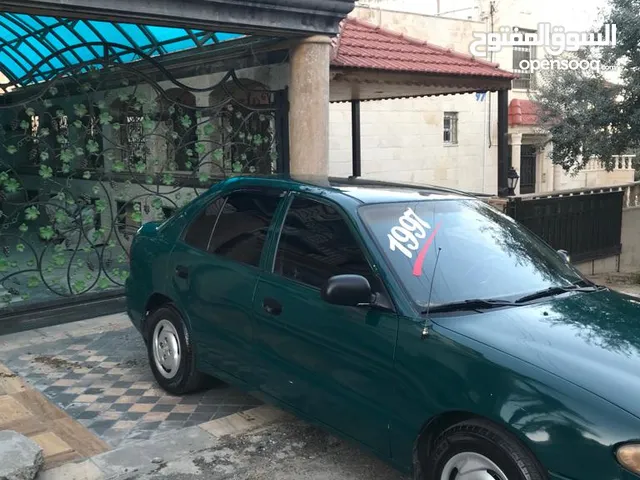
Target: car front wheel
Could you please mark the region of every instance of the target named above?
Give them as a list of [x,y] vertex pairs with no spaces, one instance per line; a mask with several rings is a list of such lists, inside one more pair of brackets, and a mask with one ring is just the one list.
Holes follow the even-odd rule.
[[444,431],[436,441],[434,451],[427,465],[425,480],[543,480],[547,478],[542,468],[530,452],[525,449],[516,438],[490,423],[482,420],[473,420],[457,424]]
[[166,305],[151,313],[148,319],[148,333],[147,346],[150,366],[156,380],[161,387],[168,392],[175,395],[182,395],[198,390],[204,386],[204,376],[196,370],[195,352],[192,343],[191,337],[186,324],[176,309],[170,305]]

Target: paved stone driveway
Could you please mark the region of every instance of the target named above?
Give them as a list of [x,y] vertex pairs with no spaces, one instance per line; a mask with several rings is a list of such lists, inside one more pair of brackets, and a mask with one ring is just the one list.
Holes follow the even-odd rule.
[[[121,446],[142,440],[153,439],[154,435],[197,425],[260,405],[259,401],[230,386],[217,387],[205,392],[179,397],[169,395],[158,387],[149,368],[145,347],[138,333],[131,327],[80,336],[74,335],[59,335],[61,326],[54,328],[60,339],[27,345],[0,352],[0,361],[46,396],[50,400],[113,447]],[[47,328],[38,331],[47,338]],[[76,323],[65,326],[72,332]]]

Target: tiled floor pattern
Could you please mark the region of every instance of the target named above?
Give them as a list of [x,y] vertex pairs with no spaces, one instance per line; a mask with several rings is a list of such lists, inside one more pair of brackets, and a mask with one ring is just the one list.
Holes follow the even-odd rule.
[[73,418],[93,432],[113,448],[141,440],[147,440],[160,433],[196,425],[260,405],[258,400],[230,386],[217,387],[205,392],[179,397],[169,395],[158,387],[149,368],[145,345],[137,332],[132,327],[122,330],[76,338],[65,338],[41,345],[29,346],[0,354],[0,360]]
[[84,427],[78,422],[69,417],[66,413],[52,404],[39,392],[35,390],[23,381],[12,371],[0,364],[0,430],[13,430],[27,436],[40,445],[43,450],[45,469],[52,468],[67,462],[99,454],[109,450],[109,446]]

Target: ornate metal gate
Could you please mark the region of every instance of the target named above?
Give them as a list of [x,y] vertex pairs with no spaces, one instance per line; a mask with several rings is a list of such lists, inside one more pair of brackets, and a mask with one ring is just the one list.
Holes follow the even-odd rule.
[[[271,91],[251,80],[238,78],[234,71],[183,80],[176,79],[160,62],[120,44],[88,43],[71,52],[60,51],[57,55],[80,54],[81,47],[105,53],[100,58],[57,72],[54,78],[42,78],[35,85],[0,85],[0,314],[16,307],[122,288],[128,273],[128,251],[132,235],[143,222],[167,218],[212,184],[230,175],[271,173],[287,171],[287,91]],[[55,57],[45,60],[55,65]]]

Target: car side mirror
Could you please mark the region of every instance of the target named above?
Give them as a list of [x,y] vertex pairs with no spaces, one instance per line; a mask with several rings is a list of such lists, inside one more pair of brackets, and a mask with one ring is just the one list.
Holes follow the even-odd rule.
[[569,253],[565,250],[558,250],[557,253],[564,259],[566,263],[571,263],[570,257]]
[[328,279],[321,291],[321,296],[323,300],[331,304],[345,306],[358,306],[371,304],[373,296],[371,287],[369,281],[365,278],[359,275],[337,275]]

